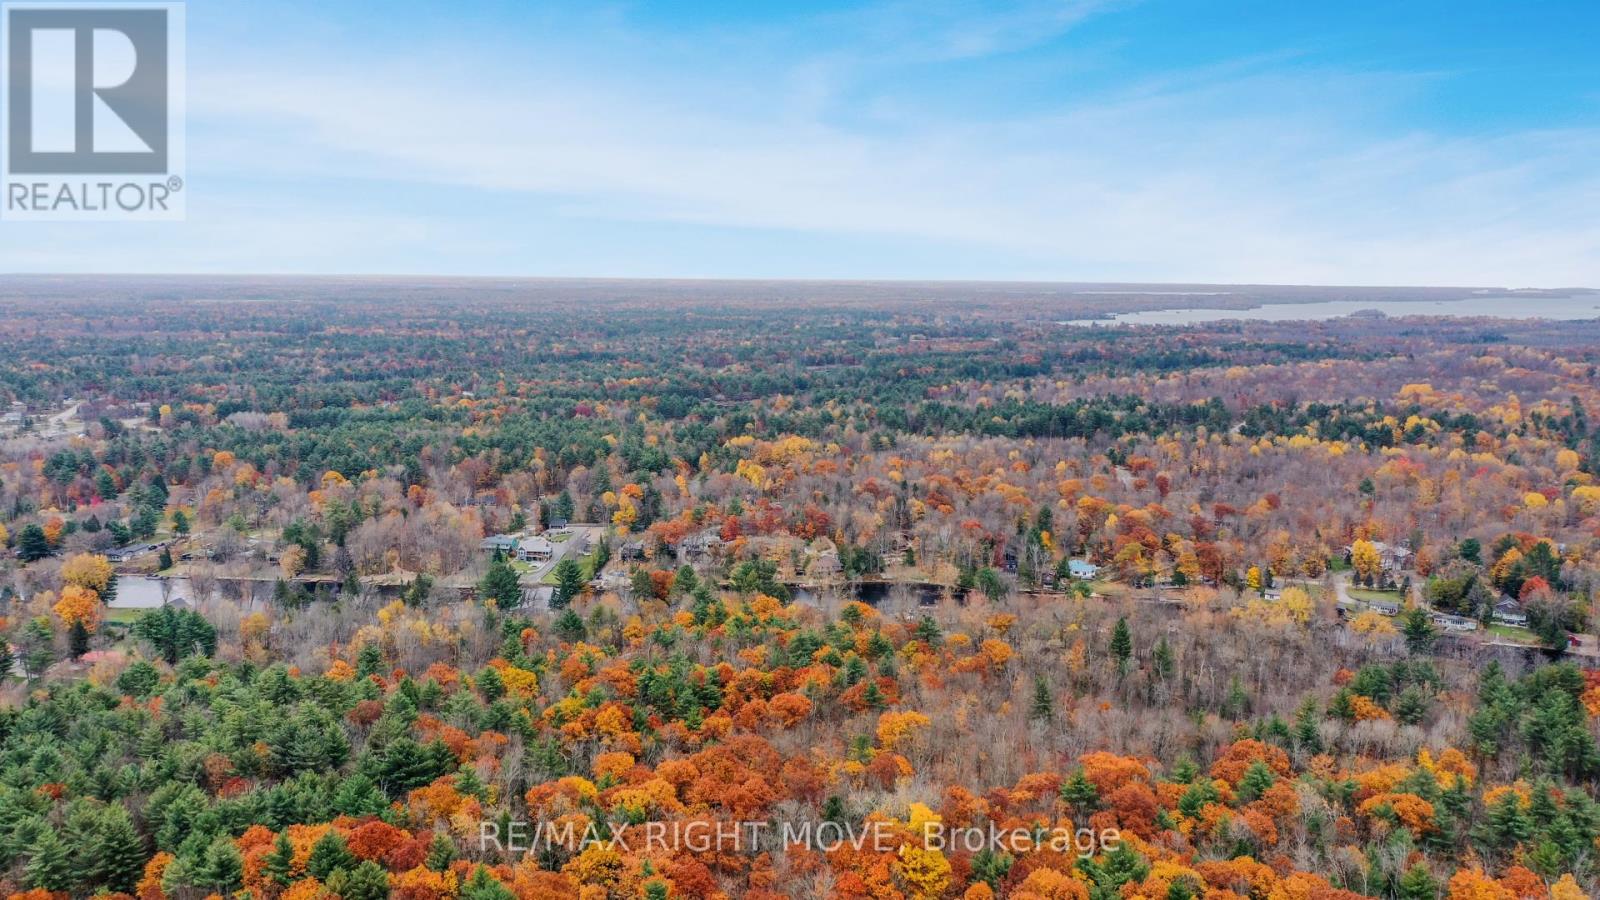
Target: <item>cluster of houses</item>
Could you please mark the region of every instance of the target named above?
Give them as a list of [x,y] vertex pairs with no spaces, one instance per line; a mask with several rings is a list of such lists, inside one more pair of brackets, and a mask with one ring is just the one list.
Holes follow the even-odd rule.
[[[692,565],[710,561],[720,554],[725,544],[716,528],[708,527],[687,536],[677,545],[676,551],[678,563]],[[645,562],[650,554],[650,548],[645,538],[637,538],[626,542],[619,549],[619,554],[622,560],[632,562]]]
[[569,526],[565,520],[552,521],[551,526],[541,534],[531,535],[526,533],[498,534],[487,537],[480,544],[480,550],[489,553],[498,552],[509,558],[536,565],[546,564],[570,553],[580,555],[588,552],[590,542],[586,528]]

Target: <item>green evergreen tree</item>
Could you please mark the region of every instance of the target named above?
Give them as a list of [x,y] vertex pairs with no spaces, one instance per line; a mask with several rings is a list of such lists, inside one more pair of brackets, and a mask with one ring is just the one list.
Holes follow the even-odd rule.
[[362,678],[367,678],[373,675],[382,673],[385,663],[382,649],[376,641],[368,640],[362,644],[357,657],[357,674]]
[[1393,710],[1396,720],[1404,724],[1414,725],[1422,723],[1430,707],[1430,698],[1426,690],[1419,685],[1414,684],[1407,687],[1395,700]]
[[431,870],[442,872],[448,869],[457,856],[456,846],[447,834],[437,831],[432,839],[425,861],[425,866]]
[[569,608],[565,610],[556,619],[554,625],[555,634],[562,640],[573,643],[584,639],[587,635],[587,627],[582,618],[576,611]]
[[90,633],[82,620],[75,620],[69,630],[68,637],[69,652],[72,659],[77,660],[90,651]]
[[110,891],[132,894],[142,875],[147,856],[146,849],[124,806],[112,804],[101,813],[96,836],[94,867],[96,879]]
[[492,703],[505,695],[506,691],[503,679],[494,667],[485,667],[479,674],[475,680],[476,686],[486,702]]
[[1087,778],[1083,768],[1079,767],[1067,781],[1062,784],[1059,793],[1060,798],[1072,807],[1077,817],[1081,819],[1098,808],[1100,800],[1098,789]]
[[1402,622],[1402,631],[1408,651],[1414,655],[1425,653],[1432,647],[1437,635],[1429,614],[1420,607],[1414,607],[1404,615]]
[[334,811],[340,814],[358,817],[379,815],[389,807],[389,801],[370,777],[358,772],[342,780],[332,799]]
[[23,562],[33,562],[51,555],[53,550],[42,528],[36,524],[29,524],[22,529],[18,535],[16,543],[19,557]]
[[692,567],[683,564],[676,572],[673,584],[673,593],[680,595],[691,595],[698,585],[698,579]]
[[327,884],[328,889],[339,896],[341,900],[384,900],[390,895],[390,888],[387,872],[374,861],[366,860],[351,869],[338,869],[329,878]]
[[522,592],[519,579],[515,571],[499,551],[496,551],[487,572],[479,583],[479,592],[484,598],[494,602],[497,607],[503,610],[510,610],[522,605]]
[[189,881],[196,886],[227,896],[241,887],[244,873],[242,856],[232,840],[226,835],[219,835],[206,849],[197,863],[189,874]]
[[1156,646],[1153,656],[1153,663],[1156,675],[1163,680],[1170,678],[1175,670],[1175,662],[1173,653],[1165,635],[1163,635]]
[[1522,809],[1519,799],[1514,794],[1508,793],[1496,803],[1490,806],[1474,833],[1474,837],[1481,848],[1487,852],[1509,852],[1517,846],[1530,840],[1533,834],[1534,824]]
[[585,579],[581,568],[572,558],[564,558],[555,566],[554,573],[557,583],[550,601],[551,608],[557,610],[566,609],[574,599],[582,593]]
[[1400,879],[1396,896],[1401,900],[1438,900],[1441,885],[1439,880],[1435,878],[1425,864],[1419,862],[1408,870]]
[[1250,699],[1237,675],[1231,678],[1229,692],[1224,700],[1222,713],[1227,717],[1238,719],[1249,713]]
[[44,825],[29,850],[29,859],[24,872],[26,884],[31,888],[57,892],[70,892],[75,886],[78,879],[69,849],[53,827]]
[[515,894],[491,876],[486,868],[480,865],[473,872],[461,889],[460,900],[515,900]]
[[349,850],[343,837],[337,832],[330,828],[313,846],[306,865],[306,872],[320,880],[326,882],[330,875],[338,870],[350,870],[356,867],[360,861]]
[[1030,713],[1030,718],[1049,722],[1054,720],[1055,701],[1048,680],[1042,675],[1035,677],[1033,698]]
[[1239,795],[1241,800],[1246,803],[1253,802],[1261,797],[1276,781],[1276,777],[1273,771],[1260,760],[1255,760],[1247,769],[1239,784]]
[[279,832],[275,839],[273,848],[263,860],[263,872],[273,882],[285,888],[292,880],[294,848],[288,836],[288,831],[284,830]]
[[1110,644],[1110,650],[1116,662],[1119,675],[1125,674],[1131,657],[1133,648],[1131,632],[1125,617],[1119,617],[1112,633]]
[[1296,745],[1303,750],[1313,754],[1322,752],[1323,746],[1316,713],[1316,704],[1314,699],[1308,699],[1297,712],[1294,736]]
[[869,681],[863,690],[862,699],[869,709],[880,710],[886,706],[886,700],[876,681]]

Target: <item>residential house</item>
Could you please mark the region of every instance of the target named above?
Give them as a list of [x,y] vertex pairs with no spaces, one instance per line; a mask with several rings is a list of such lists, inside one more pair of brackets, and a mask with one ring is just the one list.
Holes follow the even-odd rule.
[[1074,559],[1069,561],[1068,566],[1071,577],[1075,579],[1093,579],[1097,577],[1099,572],[1099,567],[1085,560]]
[[1478,630],[1478,622],[1470,618],[1447,614],[1436,613],[1431,617],[1434,624],[1448,632],[1469,632]]
[[516,546],[516,558],[524,562],[541,563],[550,561],[556,554],[556,546],[549,540],[541,536],[536,536],[523,539]]
[[842,566],[836,550],[828,549],[816,555],[811,562],[806,573],[813,579],[820,581],[826,581],[839,578],[842,573]]
[[514,554],[517,548],[518,536],[510,534],[498,534],[485,538],[480,544],[480,550],[487,553],[497,552],[509,556]]
[[686,560],[699,561],[711,556],[720,551],[724,544],[717,529],[707,528],[684,538],[680,545],[680,556]]
[[1527,616],[1520,603],[1509,597],[1503,597],[1495,606],[1492,613],[1491,620],[1497,624],[1519,627],[1526,627],[1528,620]]

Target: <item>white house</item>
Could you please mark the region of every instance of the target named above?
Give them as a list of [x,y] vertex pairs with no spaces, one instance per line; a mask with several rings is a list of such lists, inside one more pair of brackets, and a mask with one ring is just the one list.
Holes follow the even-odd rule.
[[554,557],[556,549],[552,542],[541,536],[527,538],[518,543],[516,554],[518,559],[525,562],[543,563],[548,561]]

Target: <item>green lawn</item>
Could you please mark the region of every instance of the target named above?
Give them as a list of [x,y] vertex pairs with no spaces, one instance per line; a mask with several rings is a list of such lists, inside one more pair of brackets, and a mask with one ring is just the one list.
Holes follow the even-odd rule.
[[1366,602],[1390,602],[1403,605],[1403,597],[1399,591],[1384,591],[1353,587],[1349,587],[1347,592],[1351,598]]
[[111,623],[130,624],[137,620],[151,610],[134,608],[109,608],[105,610],[104,620]]
[[[598,554],[598,543],[590,552],[578,560],[585,581],[592,580],[595,576],[594,569]],[[552,566],[549,572],[545,574],[541,580],[541,584],[553,586],[558,585],[559,581],[556,575],[556,566]]]
[[1491,634],[1514,642],[1536,644],[1540,642],[1538,637],[1528,629],[1520,627],[1498,624],[1489,624],[1488,629]]

